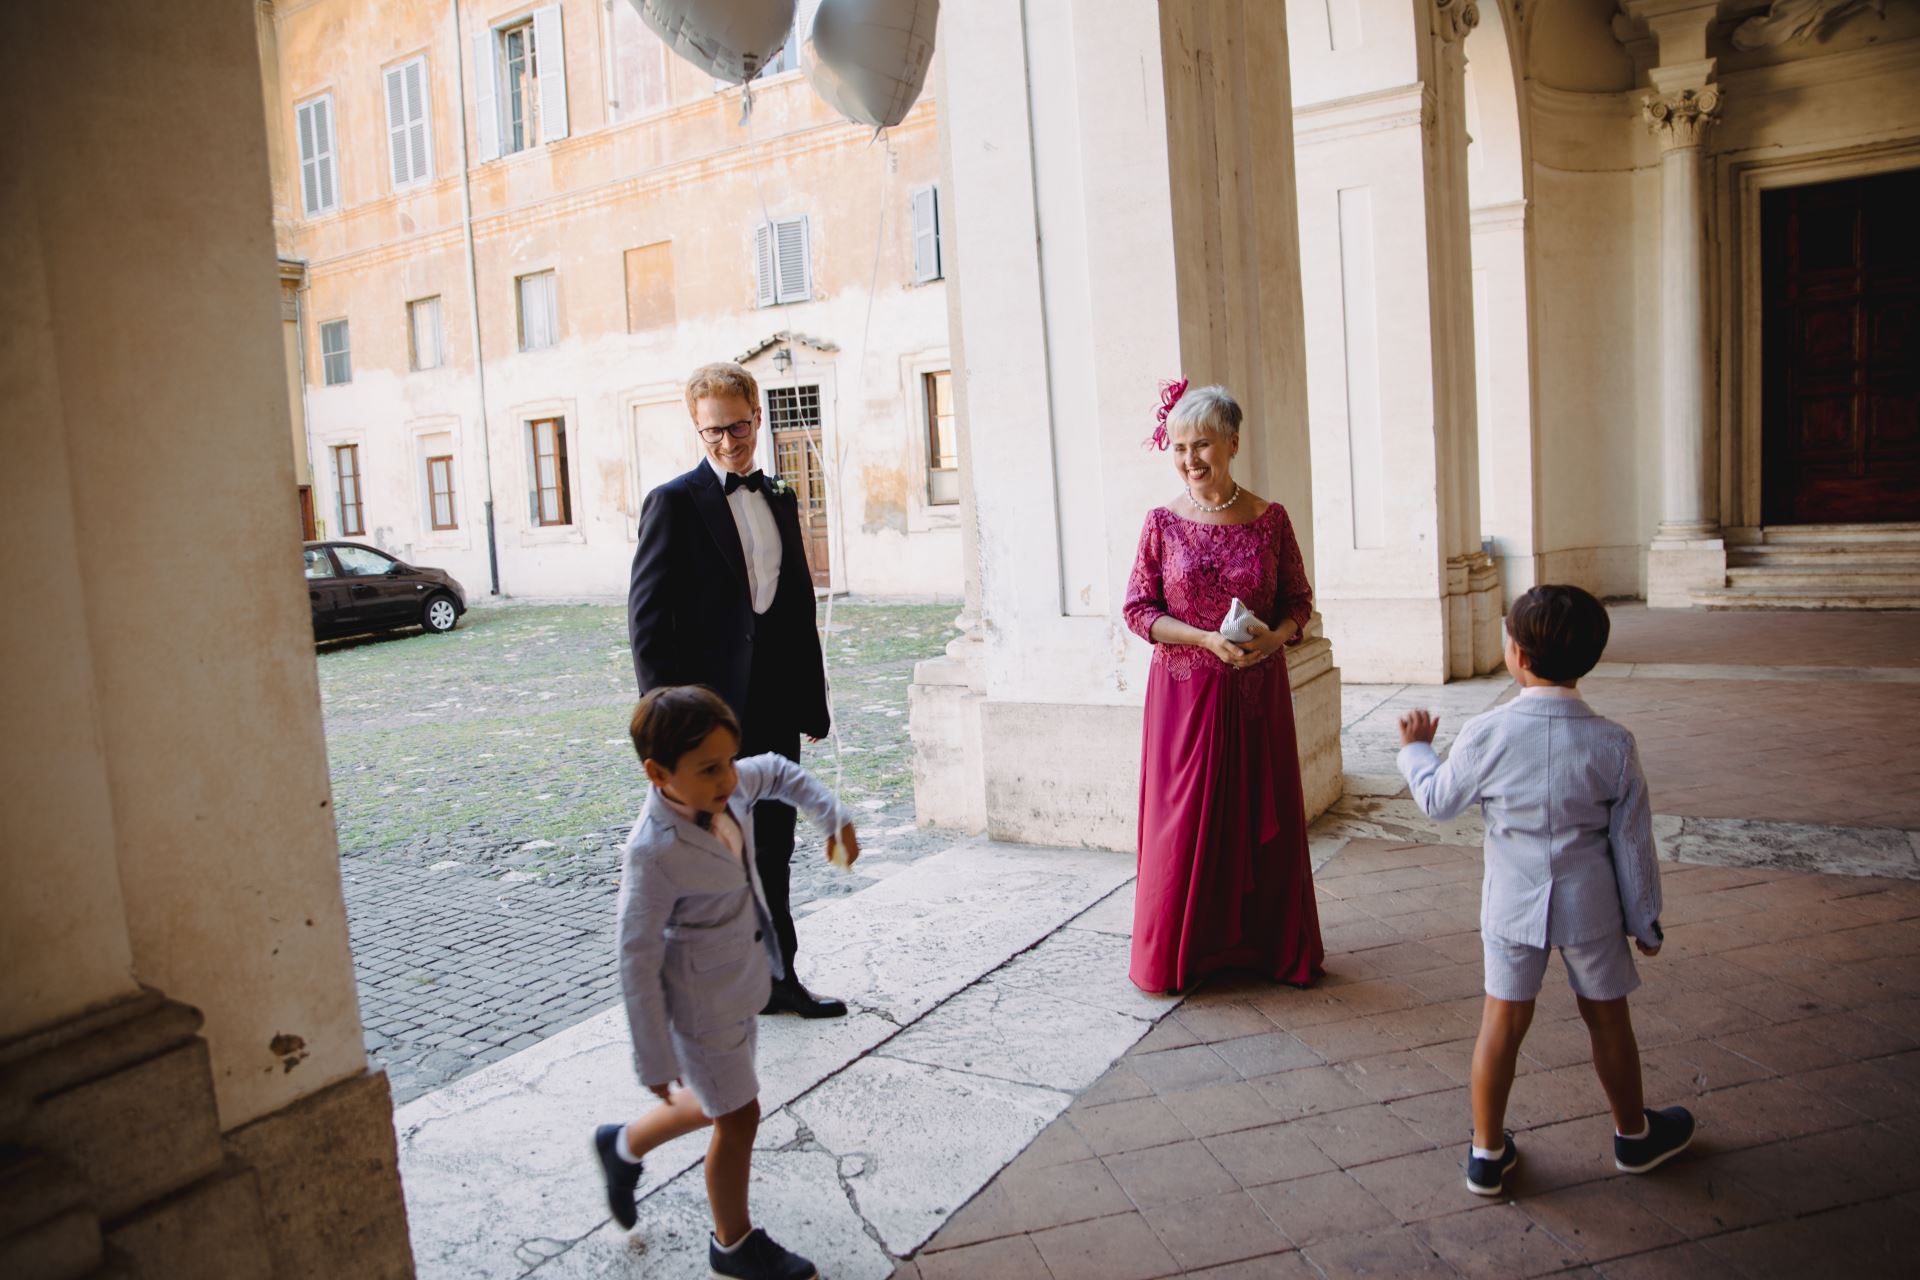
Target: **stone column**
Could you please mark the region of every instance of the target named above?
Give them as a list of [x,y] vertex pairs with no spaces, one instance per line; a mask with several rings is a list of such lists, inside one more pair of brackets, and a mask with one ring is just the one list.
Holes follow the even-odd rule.
[[1323,611],[1350,680],[1437,683],[1493,669],[1499,662],[1499,570],[1481,548],[1463,39],[1480,21],[1473,0],[1361,0],[1358,16],[1365,42],[1319,5],[1292,5],[1299,26],[1292,52],[1311,424]]
[[[1269,144],[1272,125],[1289,114],[1283,8],[1250,0],[1115,5],[1109,0],[980,0],[942,14],[950,238],[965,280],[954,296],[953,345],[972,488],[965,499],[978,539],[980,634],[967,696],[935,683],[954,659],[924,664],[916,674],[914,736],[920,814],[968,814],[996,838],[1128,850],[1135,846],[1141,708],[1149,649],[1126,629],[1120,609],[1144,514],[1179,488],[1166,456],[1142,450],[1162,377],[1228,383],[1248,408],[1242,479],[1289,508],[1311,563],[1312,497],[1306,438],[1291,155]],[[1329,644],[1314,635],[1290,654],[1308,808],[1317,814],[1340,793],[1338,680]]]
[[1706,302],[1704,144],[1721,102],[1718,86],[1707,84],[1659,90],[1643,99],[1643,112],[1661,147],[1661,285],[1660,318],[1663,489],[1660,526],[1648,553],[1648,604],[1657,607],[1688,607],[1693,589],[1725,586],[1726,558],[1718,517],[1711,406],[1711,343]]

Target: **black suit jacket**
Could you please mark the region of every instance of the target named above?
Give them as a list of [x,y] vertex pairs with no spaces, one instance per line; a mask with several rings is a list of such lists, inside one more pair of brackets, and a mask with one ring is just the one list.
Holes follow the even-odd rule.
[[815,619],[815,600],[794,493],[766,494],[782,544],[780,577],[773,603],[763,616],[753,612],[743,547],[721,483],[705,461],[651,491],[642,507],[629,590],[629,637],[640,692],[667,685],[704,684],[719,694],[747,726],[749,681],[757,646],[777,678],[752,710],[752,734],[793,731],[824,738],[830,728],[821,647]]

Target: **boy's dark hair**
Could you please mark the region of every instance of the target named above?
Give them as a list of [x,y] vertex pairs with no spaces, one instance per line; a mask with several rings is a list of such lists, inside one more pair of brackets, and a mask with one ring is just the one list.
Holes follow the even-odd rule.
[[1563,585],[1542,585],[1528,590],[1515,600],[1505,621],[1509,635],[1528,660],[1528,667],[1537,677],[1558,683],[1572,682],[1586,675],[1598,663],[1610,635],[1610,618],[1600,601],[1581,588]]
[[653,760],[670,771],[676,768],[683,757],[706,739],[717,728],[726,728],[738,743],[741,736],[740,724],[729,706],[716,694],[704,686],[665,686],[650,691],[641,698],[630,721],[630,735],[640,760]]

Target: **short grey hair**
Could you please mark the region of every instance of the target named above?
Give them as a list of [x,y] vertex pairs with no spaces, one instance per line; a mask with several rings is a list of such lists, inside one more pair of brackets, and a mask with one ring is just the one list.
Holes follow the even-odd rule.
[[1243,420],[1242,408],[1224,386],[1209,385],[1190,389],[1184,393],[1169,414],[1168,427],[1170,435],[1180,426],[1189,426],[1219,438],[1237,439]]

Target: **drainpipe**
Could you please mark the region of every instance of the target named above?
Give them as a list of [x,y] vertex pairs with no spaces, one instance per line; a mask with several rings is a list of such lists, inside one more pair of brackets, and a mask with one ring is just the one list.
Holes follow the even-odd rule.
[[461,178],[463,240],[470,293],[471,334],[479,409],[486,494],[484,507],[491,594],[498,597],[501,593],[495,521],[494,489],[490,445],[490,422],[487,405],[470,180],[469,144],[465,117],[464,54],[466,43],[460,20],[459,0],[448,0],[455,33],[456,94]]

